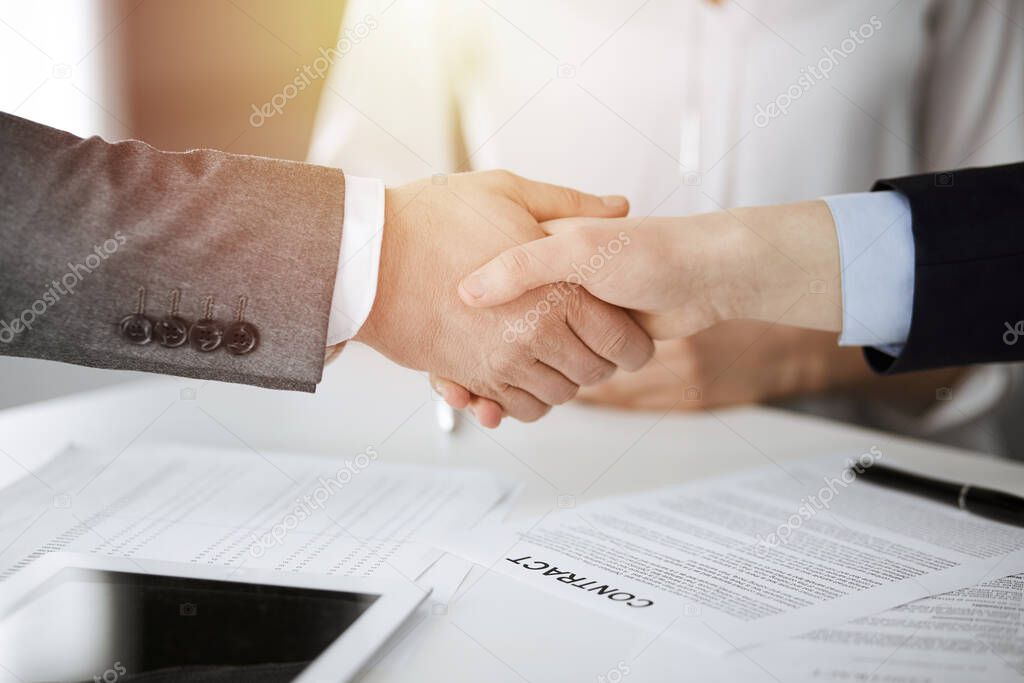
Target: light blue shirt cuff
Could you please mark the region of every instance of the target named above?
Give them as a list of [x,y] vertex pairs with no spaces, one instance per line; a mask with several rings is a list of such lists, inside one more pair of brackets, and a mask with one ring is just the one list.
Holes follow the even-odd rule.
[[841,262],[841,284],[843,311],[843,328],[839,341],[841,345],[875,347],[891,355],[899,355],[909,333],[913,304],[915,259],[911,212],[908,200],[899,192],[887,191],[836,195],[823,198],[831,212],[836,226]]

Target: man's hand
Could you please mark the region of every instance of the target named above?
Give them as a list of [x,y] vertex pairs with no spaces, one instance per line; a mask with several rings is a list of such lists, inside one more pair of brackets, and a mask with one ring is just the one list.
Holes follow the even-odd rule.
[[[504,172],[484,172],[448,176],[444,185],[427,180],[388,190],[378,293],[370,316],[356,337],[402,365],[447,376],[478,396],[493,400],[491,408],[529,422],[574,397],[579,387],[605,380],[617,366],[633,370],[646,363],[654,348],[649,338],[627,313],[588,294],[583,288],[561,286],[529,287],[502,303],[485,309],[466,307],[455,289],[460,277],[505,250],[544,236],[537,222],[572,216],[617,217],[628,212],[628,203],[621,197],[601,198],[550,185],[529,181]],[[493,427],[502,415],[489,413],[480,422]]]

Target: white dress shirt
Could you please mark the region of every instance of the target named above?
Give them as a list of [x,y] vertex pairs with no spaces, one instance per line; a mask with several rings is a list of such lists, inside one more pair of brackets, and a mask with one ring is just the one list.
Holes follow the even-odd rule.
[[[909,204],[903,194],[889,191],[856,193],[823,197],[834,218],[840,253],[843,327],[838,343],[850,346],[875,346],[896,356],[908,336],[912,309],[914,285],[914,247]],[[383,231],[384,207],[384,186],[381,180],[346,175],[345,216],[326,345],[333,345],[354,337],[367,318],[375,298]]]
[[[825,197],[841,225],[862,224],[845,216],[850,207],[830,195],[867,190],[876,179],[948,168],[1006,163],[1024,158],[1024,30],[1024,4],[1014,0],[974,3],[933,0],[768,0],[626,3],[619,0],[445,0],[396,4],[386,0],[350,0],[346,11],[352,25],[373,14],[379,26],[332,67],[324,88],[309,160],[397,183],[460,170],[509,168],[525,176],[599,193],[628,195],[634,215],[672,216]],[[843,342],[885,344],[900,341],[899,316],[873,310],[881,283],[905,281],[892,270],[866,271],[880,245],[896,239],[899,231],[877,232],[877,220],[865,229],[841,229],[849,319],[844,324]],[[940,428],[960,427],[980,414],[967,409]],[[810,73],[830,56],[833,64],[826,78]],[[759,116],[771,103],[786,103],[786,112]],[[851,42],[849,31],[862,29],[871,36]],[[918,434],[940,429],[925,419]],[[998,451],[997,444],[977,442],[975,447]]]
[[344,219],[337,272],[330,313],[326,344],[332,346],[354,337],[367,319],[376,295],[384,222],[384,185],[381,180],[345,175]]

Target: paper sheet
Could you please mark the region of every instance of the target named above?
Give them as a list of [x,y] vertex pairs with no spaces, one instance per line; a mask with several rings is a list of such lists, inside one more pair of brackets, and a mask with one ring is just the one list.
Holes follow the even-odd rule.
[[[46,553],[60,550],[133,558],[143,566],[146,559],[268,568],[280,571],[364,576],[375,575],[414,581],[443,554],[420,539],[426,534],[468,527],[488,514],[516,488],[514,482],[488,473],[450,468],[433,468],[380,462],[372,449],[341,459],[294,454],[263,454],[185,445],[134,448],[119,457],[69,449],[32,476],[27,476],[0,492],[9,515],[0,526],[0,580]],[[465,577],[465,566],[447,562],[431,575],[450,589]]]
[[763,468],[643,494],[611,498],[551,514],[502,535],[491,529],[448,539],[445,548],[539,588],[719,653],[799,634],[876,613],[913,600],[969,586],[1007,573],[1024,571],[1024,529],[988,521],[927,500],[847,479],[847,457],[827,457]]
[[[1024,574],[1018,574],[912,603],[838,627],[823,629],[804,635],[782,648],[764,648],[752,654],[753,659],[763,661],[777,671],[792,671],[818,681],[883,680],[946,682],[976,680],[990,683],[1020,681],[1024,675]],[[810,661],[799,655],[809,650],[815,654]]]
[[[711,683],[741,681],[752,683],[817,683],[863,681],[882,683],[960,683],[964,681],[983,681],[987,683],[1019,683],[1024,677],[1024,574],[1018,574],[921,600],[844,624],[718,658],[695,652],[685,654],[687,671],[694,679]],[[644,672],[638,662],[636,672],[642,680]]]

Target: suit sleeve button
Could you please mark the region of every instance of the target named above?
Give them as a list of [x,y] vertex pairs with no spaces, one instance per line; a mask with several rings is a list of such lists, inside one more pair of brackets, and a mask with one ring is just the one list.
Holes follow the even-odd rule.
[[162,346],[169,348],[176,348],[181,346],[187,342],[189,338],[189,326],[185,320],[177,316],[172,315],[164,318],[156,322],[153,327],[153,335],[158,343]]
[[201,352],[211,352],[219,348],[223,340],[224,332],[223,328],[216,320],[210,319],[202,319],[193,324],[189,331],[189,340],[193,348]]
[[146,316],[140,313],[128,315],[121,319],[119,326],[120,333],[125,340],[132,344],[143,345],[147,344],[152,340],[153,334],[153,325],[150,319]]
[[244,355],[249,353],[255,349],[259,340],[259,334],[257,328],[250,323],[243,321],[237,321],[228,326],[225,336],[226,351],[235,355]]

